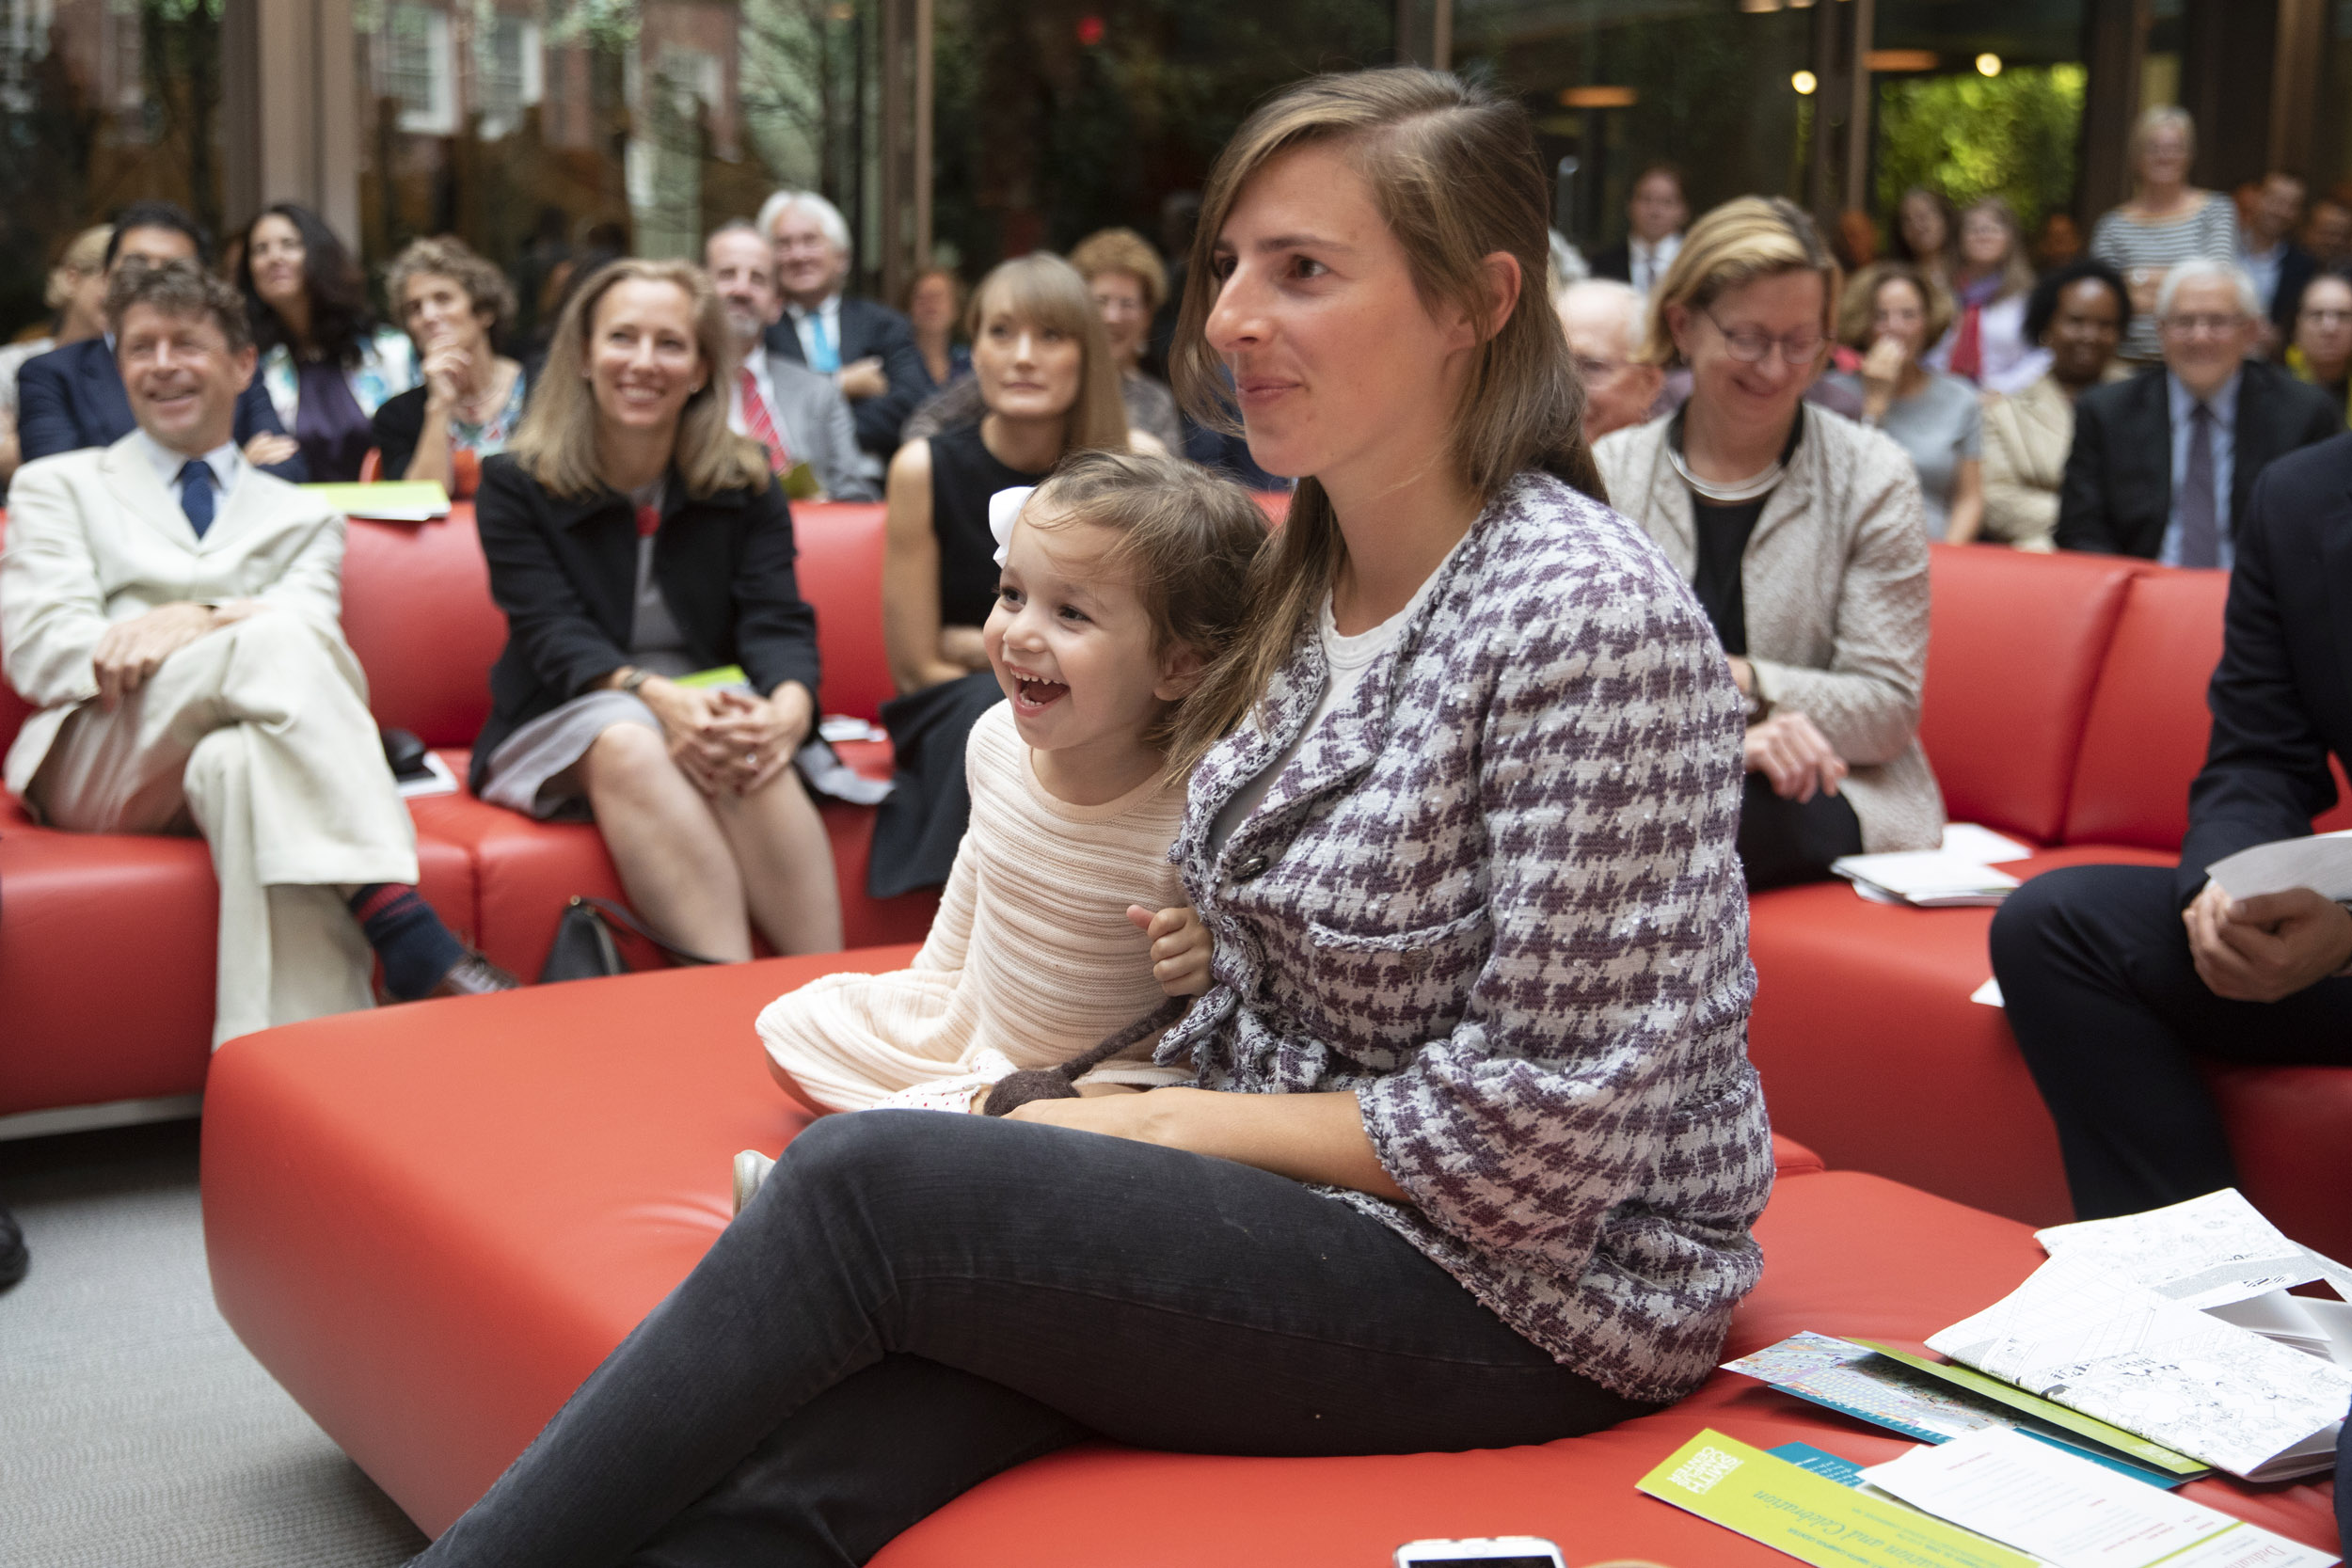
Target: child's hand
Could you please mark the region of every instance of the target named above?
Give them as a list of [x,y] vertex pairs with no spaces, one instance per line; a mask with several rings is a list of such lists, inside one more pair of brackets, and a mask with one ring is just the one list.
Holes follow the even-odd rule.
[[1212,938],[1190,907],[1172,907],[1154,913],[1139,905],[1130,905],[1127,918],[1151,938],[1154,977],[1168,997],[1198,995],[1209,989]]

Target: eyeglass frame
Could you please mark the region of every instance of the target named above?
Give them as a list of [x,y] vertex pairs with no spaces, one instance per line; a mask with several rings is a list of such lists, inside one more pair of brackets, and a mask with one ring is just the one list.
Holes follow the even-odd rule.
[[1802,355],[1791,354],[1791,338],[1756,332],[1751,328],[1740,328],[1741,333],[1753,333],[1762,341],[1758,350],[1753,356],[1741,351],[1739,338],[1713,315],[1711,306],[1698,306],[1694,309],[1710,323],[1724,340],[1728,356],[1739,363],[1760,364],[1770,361],[1776,350],[1783,363],[1796,367],[1816,363],[1832,340],[1827,332],[1819,333],[1808,350]]

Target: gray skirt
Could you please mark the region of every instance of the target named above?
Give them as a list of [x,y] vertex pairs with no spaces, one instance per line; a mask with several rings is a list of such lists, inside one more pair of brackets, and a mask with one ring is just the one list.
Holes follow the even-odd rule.
[[591,821],[589,800],[576,777],[564,777],[605,730],[622,723],[636,723],[661,734],[661,726],[650,707],[637,696],[617,690],[597,690],[581,694],[519,727],[492,753],[482,800],[548,821]]

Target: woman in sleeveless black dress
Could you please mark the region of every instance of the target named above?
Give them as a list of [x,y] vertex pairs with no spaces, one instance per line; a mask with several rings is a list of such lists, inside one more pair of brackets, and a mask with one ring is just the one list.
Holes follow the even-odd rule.
[[1127,451],[1127,427],[1114,365],[1091,298],[1077,273],[1057,258],[1039,253],[1001,264],[976,290],[969,316],[975,375],[989,411],[978,423],[904,445],[892,461],[887,483],[887,533],[882,598],[885,641],[898,695],[882,713],[896,752],[896,784],[877,820],[868,870],[868,892],[882,897],[945,883],[970,814],[963,762],[966,737],[982,710],[1004,698],[982,648],[981,630],[997,594],[995,546],[988,522],[988,499],[1000,490],[1036,485],[1065,454],[1088,448]]

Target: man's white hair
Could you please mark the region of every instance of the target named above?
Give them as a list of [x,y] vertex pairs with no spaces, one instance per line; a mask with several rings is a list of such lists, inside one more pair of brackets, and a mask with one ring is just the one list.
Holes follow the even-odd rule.
[[1643,344],[1647,323],[1648,301],[1644,293],[1622,280],[1606,278],[1585,278],[1571,283],[1560,292],[1558,305],[1564,311],[1572,301],[1593,301],[1604,305],[1623,320],[1627,353],[1638,353]]
[[756,221],[758,231],[772,242],[775,223],[787,212],[795,208],[804,209],[815,215],[821,230],[832,245],[846,255],[850,247],[850,232],[842,214],[831,201],[815,192],[780,188],[761,205]]
[[2232,286],[2237,297],[2242,314],[2249,318],[2259,318],[2264,314],[2255,282],[2243,265],[2201,258],[2176,263],[2169,269],[2156,297],[2155,315],[2159,323],[2169,317],[2180,289],[2190,282],[2224,281]]

